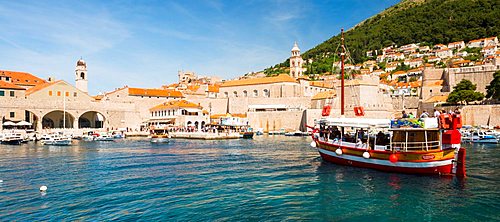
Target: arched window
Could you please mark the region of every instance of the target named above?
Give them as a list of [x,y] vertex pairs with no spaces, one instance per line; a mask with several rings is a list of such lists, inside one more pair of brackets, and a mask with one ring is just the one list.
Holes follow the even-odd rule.
[[270,91],[268,89],[264,89],[263,92],[264,97],[270,97]]
[[248,93],[245,89],[243,92],[243,97],[248,97]]
[[224,92],[225,99],[226,98],[228,97],[228,92]]
[[85,79],[85,74],[86,73],[82,72],[80,74],[81,79]]
[[258,97],[258,90],[253,90],[253,97]]
[[234,96],[234,97],[238,97],[238,95],[237,91],[235,91],[233,92]]

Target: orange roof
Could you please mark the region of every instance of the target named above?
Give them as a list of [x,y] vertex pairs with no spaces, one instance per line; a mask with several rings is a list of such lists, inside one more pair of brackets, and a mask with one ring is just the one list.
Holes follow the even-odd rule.
[[320,92],[315,95],[310,99],[315,100],[327,99],[332,98],[336,96],[336,92],[332,90],[330,90],[328,91]]
[[329,81],[309,81],[309,85],[311,86],[327,88],[333,88],[333,82]]
[[219,85],[208,85],[208,92],[213,92],[218,93],[219,91]]
[[396,71],[398,72],[394,72],[393,75],[404,75],[407,73],[404,71]]
[[105,96],[103,95],[95,95],[97,96],[92,96],[92,98],[94,98],[96,100],[103,100],[101,99]]
[[426,100],[425,102],[433,103],[440,102],[446,102],[448,97],[447,95],[435,95],[437,96],[433,96]]
[[152,108],[149,109],[152,110],[160,110],[170,108],[196,108],[201,109],[203,108],[199,105],[185,100],[172,100],[158,105]]
[[0,81],[0,89],[8,89],[21,90],[25,90],[25,88],[18,86],[9,82],[3,81],[4,80]]
[[290,82],[297,83],[296,79],[286,74],[280,74],[280,75],[273,77],[256,78],[252,79],[232,80],[223,82],[221,86],[219,87],[225,87],[238,86],[249,85],[268,84],[284,82]]
[[41,84],[46,83],[46,81],[33,75],[29,73],[12,71],[0,70],[0,73],[4,74],[12,79],[11,82],[14,84],[18,85],[35,86]]
[[227,117],[234,117],[243,118],[247,118],[247,114],[245,113],[239,114],[241,113],[228,113],[226,114],[212,114],[210,117],[210,119],[217,119]]
[[490,46],[486,46],[482,49],[485,50],[495,48],[497,47],[492,45]]
[[196,91],[201,87],[198,85],[190,85],[186,88],[192,91]]
[[50,82],[46,82],[42,84],[39,84],[31,88],[26,91],[26,96],[27,96],[33,93],[50,86],[57,83],[64,81],[62,80],[57,80],[59,81]]
[[174,90],[164,89],[155,89],[137,88],[128,88],[128,93],[129,95],[140,96],[147,96],[166,97],[183,97],[182,93],[178,91]]
[[448,45],[452,45],[461,44],[465,43],[463,41],[460,41],[456,42],[448,43]]

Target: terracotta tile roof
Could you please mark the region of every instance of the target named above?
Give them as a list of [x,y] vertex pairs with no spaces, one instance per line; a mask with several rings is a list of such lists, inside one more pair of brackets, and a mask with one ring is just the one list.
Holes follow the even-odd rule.
[[210,119],[216,119],[228,117],[234,117],[243,118],[247,118],[247,114],[245,113],[228,113],[226,114],[214,114],[210,116]]
[[394,72],[393,75],[404,75],[408,74],[404,71],[396,71],[398,72]]
[[12,71],[0,70],[0,73],[10,77],[12,79],[11,81],[12,83],[17,85],[34,86],[41,84],[46,83],[46,81],[33,75],[29,73]]
[[193,91],[197,91],[200,87],[199,85],[190,85],[186,88],[189,90]]
[[487,46],[483,47],[483,50],[486,50],[496,48],[496,46],[490,45],[492,46]]
[[448,97],[447,95],[435,95],[437,96],[433,96],[426,100],[425,102],[431,103],[442,102],[446,102],[446,101]]
[[234,80],[223,82],[221,86],[219,87],[227,87],[236,86],[251,85],[268,84],[284,82],[290,82],[297,83],[296,79],[286,74],[280,74],[280,75],[273,77],[258,78],[252,79]]
[[172,100],[158,105],[153,107],[154,108],[150,108],[151,112],[153,110],[161,110],[169,108],[196,108],[201,109],[203,108],[199,105],[185,100]]
[[334,86],[332,81],[310,81],[309,84],[310,86],[326,88],[333,88]]
[[219,91],[219,87],[221,86],[217,85],[208,85],[208,87],[207,91],[209,92],[213,92],[218,93]]
[[18,86],[9,82],[3,81],[4,80],[0,81],[0,89],[7,89],[22,90],[26,90],[25,88]]
[[163,89],[156,89],[138,88],[128,88],[128,93],[129,95],[138,96],[147,96],[166,97],[177,97],[182,98],[183,96],[184,95],[180,92],[175,90]]
[[336,92],[332,90],[328,91],[320,92],[315,95],[310,99],[314,100],[319,100],[332,98],[336,96]]
[[26,91],[26,96],[27,96],[40,90],[55,84],[64,81],[62,80],[57,80],[59,81],[50,82],[46,82],[42,84],[39,84],[31,88]]
[[93,96],[91,97],[95,100],[103,100],[101,99],[105,96],[103,95],[95,95],[97,96]]

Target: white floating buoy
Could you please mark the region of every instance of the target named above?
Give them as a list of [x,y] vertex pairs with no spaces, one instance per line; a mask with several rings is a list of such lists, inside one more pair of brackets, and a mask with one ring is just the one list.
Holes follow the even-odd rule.
[[370,153],[366,151],[363,153],[363,157],[366,159],[370,158]]
[[0,180],[0,183],[3,183],[3,180]]
[[313,141],[310,143],[310,146],[315,148],[316,147],[316,143],[317,142]]
[[41,186],[40,188],[40,192],[46,192],[47,188],[47,186]]
[[342,153],[342,149],[338,148],[339,149],[336,149],[335,153],[338,155],[342,155],[343,151]]

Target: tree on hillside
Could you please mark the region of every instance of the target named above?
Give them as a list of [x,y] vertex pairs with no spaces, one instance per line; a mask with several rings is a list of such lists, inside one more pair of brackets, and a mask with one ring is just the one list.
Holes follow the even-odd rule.
[[470,102],[476,101],[480,101],[484,99],[484,94],[480,92],[476,92],[476,85],[471,82],[471,81],[464,79],[463,78],[454,88],[454,89],[449,95],[447,102],[456,104],[457,103],[461,103],[465,102],[466,105]]
[[496,71],[494,74],[494,78],[486,88],[487,89],[487,93],[486,98],[491,98],[495,100],[500,100],[500,71]]

